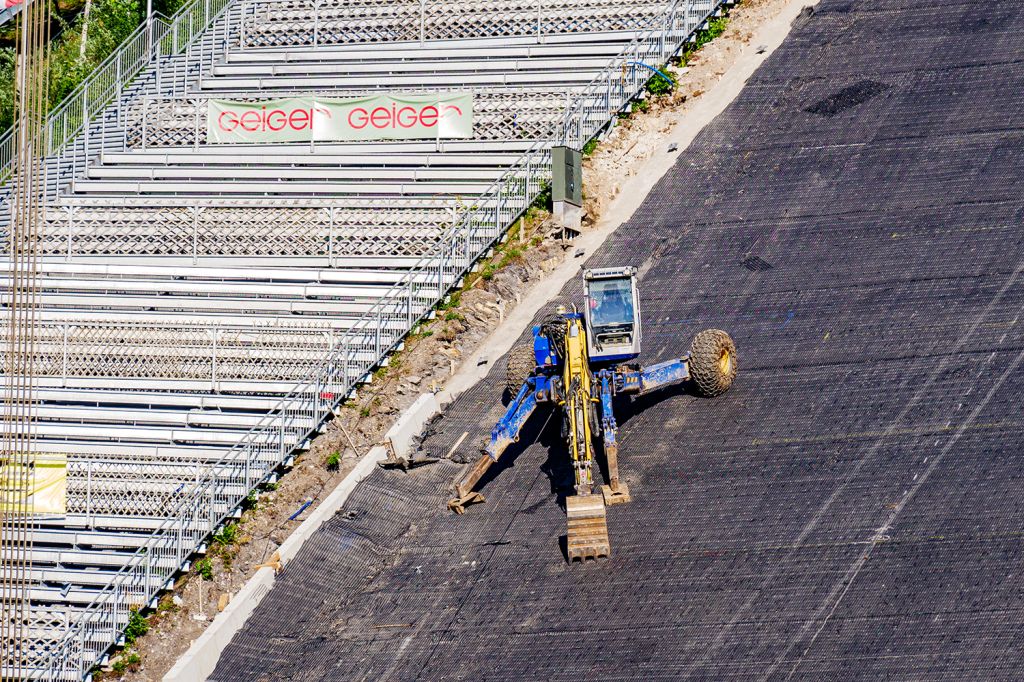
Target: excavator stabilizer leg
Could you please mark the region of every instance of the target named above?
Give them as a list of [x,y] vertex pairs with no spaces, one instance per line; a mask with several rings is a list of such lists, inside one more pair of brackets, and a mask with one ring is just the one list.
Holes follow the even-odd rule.
[[582,562],[589,558],[610,557],[610,545],[606,520],[605,502],[602,494],[589,494],[566,497],[567,523],[567,552],[570,563],[578,559]]

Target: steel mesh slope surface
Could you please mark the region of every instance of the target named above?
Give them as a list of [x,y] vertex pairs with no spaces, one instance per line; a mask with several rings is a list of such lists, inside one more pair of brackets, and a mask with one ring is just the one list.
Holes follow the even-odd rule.
[[[1020,453],[1024,424],[1016,407],[1024,387],[1023,125],[1024,10],[1006,2],[980,9],[974,1],[825,0],[757,73],[734,104],[685,152],[637,213],[589,264],[641,267],[647,363],[681,354],[702,327],[728,329],[741,351],[741,372],[733,391],[712,401],[670,390],[622,405],[620,463],[635,501],[608,511],[613,557],[584,567],[566,565],[559,541],[566,521],[559,502],[570,481],[556,424],[539,417],[484,490],[489,502],[457,518],[443,508],[457,465],[446,462],[408,475],[376,472],[290,566],[221,659],[213,679],[636,680],[663,679],[1015,679],[1024,665],[1024,596],[1019,589],[1024,509]],[[457,400],[424,444],[442,454],[468,429],[462,455],[471,457],[501,409],[503,366],[500,362],[488,379]]]

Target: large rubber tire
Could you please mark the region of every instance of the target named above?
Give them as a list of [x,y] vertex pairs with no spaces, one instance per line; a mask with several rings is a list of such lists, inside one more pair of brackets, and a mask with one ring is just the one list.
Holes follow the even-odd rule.
[[506,374],[506,387],[512,396],[517,395],[523,384],[532,374],[536,366],[533,345],[523,344],[513,348],[509,353]]
[[709,397],[721,395],[731,387],[738,371],[738,358],[734,342],[725,331],[711,329],[700,332],[693,340],[690,353],[689,368],[691,378],[700,394]]

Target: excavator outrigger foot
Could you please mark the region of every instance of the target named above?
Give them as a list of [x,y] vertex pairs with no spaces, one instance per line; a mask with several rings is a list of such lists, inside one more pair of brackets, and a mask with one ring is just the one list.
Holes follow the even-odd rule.
[[567,524],[567,553],[570,563],[577,559],[584,563],[589,558],[610,557],[610,542],[607,529],[605,503],[602,495],[596,494],[570,496],[566,498]]
[[473,504],[482,503],[486,501],[483,495],[478,492],[470,492],[470,493],[450,499],[447,504],[448,509],[460,515],[465,513],[465,507]]
[[606,506],[610,506],[627,503],[631,501],[631,497],[628,486],[623,483],[621,483],[616,486],[604,485],[601,486],[601,492]]

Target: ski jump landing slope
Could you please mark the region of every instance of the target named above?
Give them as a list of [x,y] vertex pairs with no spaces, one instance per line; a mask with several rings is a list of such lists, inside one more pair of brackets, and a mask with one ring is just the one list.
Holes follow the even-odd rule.
[[[583,567],[566,565],[559,539],[566,524],[559,497],[571,483],[555,421],[538,415],[505,466],[486,480],[487,503],[458,518],[443,508],[457,465],[446,462],[406,475],[377,471],[294,560],[221,659],[213,680],[338,680],[1019,679],[1024,669],[1024,419],[1019,408],[1024,386],[1024,9],[1019,3],[966,0],[824,0],[753,77],[739,98],[687,149],[630,222],[616,232],[589,264],[641,267],[646,363],[684,353],[694,332],[709,326],[729,330],[741,350],[741,374],[731,393],[714,401],[671,390],[623,406],[620,461],[635,501],[608,511],[613,558]],[[488,379],[457,400],[424,445],[442,455],[468,429],[459,455],[471,458],[502,409],[501,362]]]

